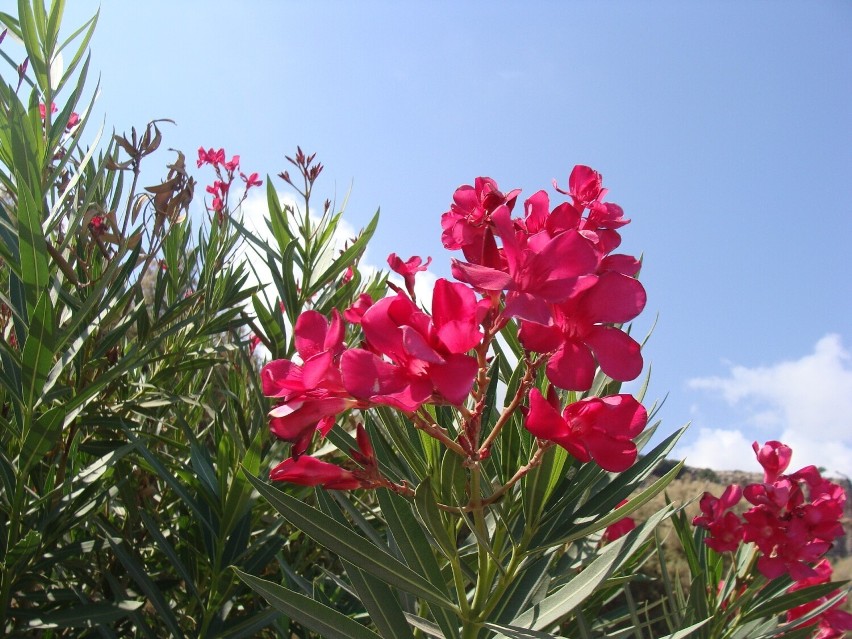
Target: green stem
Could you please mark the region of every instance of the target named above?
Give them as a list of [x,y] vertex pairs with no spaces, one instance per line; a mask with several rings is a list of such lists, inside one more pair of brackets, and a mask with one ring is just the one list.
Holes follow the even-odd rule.
[[488,534],[484,516],[481,492],[481,469],[479,463],[474,463],[471,468],[471,501],[474,524],[476,530],[478,559],[478,571],[474,597],[471,605],[472,613],[479,618],[479,614],[488,598],[491,584],[492,568],[488,551],[483,542],[487,539]]

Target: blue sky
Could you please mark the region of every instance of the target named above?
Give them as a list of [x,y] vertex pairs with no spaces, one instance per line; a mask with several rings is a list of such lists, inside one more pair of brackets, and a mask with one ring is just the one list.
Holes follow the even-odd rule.
[[[619,203],[634,222],[623,231],[625,251],[644,254],[643,280],[650,299],[634,330],[642,334],[660,314],[645,357],[653,366],[651,397],[669,396],[660,414],[666,433],[692,419],[693,425],[680,450],[697,466],[756,468],[749,445],[752,440],[784,439],[795,447],[794,466],[812,463],[852,475],[852,294],[848,242],[852,226],[852,8],[849,2],[469,2],[465,3],[317,2],[151,2],[105,2],[93,44],[92,67],[102,78],[98,108],[119,132],[161,116],[176,120],[163,144],[192,153],[202,144],[241,154],[243,170],[277,174],[298,143],[326,165],[318,190],[341,201],[351,187],[346,219],[359,228],[379,206],[383,216],[368,259],[380,265],[387,254],[432,256],[434,275],[448,276],[450,254],[441,247],[439,221],[456,187],[483,174],[527,196],[557,180],[564,184],[574,164],[588,164],[603,174],[610,200]],[[97,1],[74,0],[67,9],[67,24],[78,23],[97,9]]]

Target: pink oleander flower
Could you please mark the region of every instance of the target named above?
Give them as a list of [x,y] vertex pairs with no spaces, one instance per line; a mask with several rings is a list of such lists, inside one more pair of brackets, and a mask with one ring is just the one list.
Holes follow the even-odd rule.
[[473,186],[463,185],[455,191],[450,210],[443,214],[441,220],[443,245],[450,250],[462,250],[467,261],[480,264],[484,237],[491,220],[491,215],[498,207],[506,205],[511,212],[521,191],[516,189],[504,195],[499,190],[495,181],[486,177],[477,177]]
[[[46,119],[46,105],[40,102],[38,106],[41,119]],[[58,109],[54,102],[53,104],[52,102],[50,112],[55,114],[58,110]]]
[[[743,494],[753,507],[743,514],[743,539],[747,542],[754,542],[762,554],[757,563],[758,570],[770,580],[786,573],[796,580],[815,577],[814,569],[811,565],[822,557],[830,548],[834,540],[844,533],[840,522],[846,497],[842,487],[821,477],[815,466],[808,466],[790,475],[779,475],[772,481],[747,486]],[[782,443],[769,443],[763,455],[764,467],[770,476],[787,463],[789,454]]]
[[261,186],[264,182],[258,178],[258,173],[254,172],[247,176],[245,173],[240,172],[240,176],[247,186],[245,188],[247,192],[251,188],[257,186]]
[[94,215],[89,222],[88,226],[93,236],[99,236],[103,234],[106,230],[106,222],[104,217],[100,215]]
[[371,296],[366,293],[361,293],[355,302],[348,308],[343,311],[343,316],[346,321],[353,324],[360,324],[364,314],[374,303]]
[[[625,517],[607,527],[602,536],[602,540],[606,542],[612,542],[623,536],[635,528],[636,524],[633,518],[629,517]],[[620,502],[615,508],[619,508],[628,502],[626,498]]]
[[554,188],[561,193],[571,196],[576,205],[587,208],[596,202],[606,194],[606,190],[602,186],[602,178],[600,174],[589,167],[584,165],[577,165],[573,169],[569,177],[569,187],[568,191],[563,190],[558,187],[556,181],[553,182]]
[[288,458],[281,462],[270,471],[270,479],[274,481],[282,481],[307,486],[322,486],[327,489],[340,490],[349,490],[362,487],[364,483],[351,471],[307,455],[302,455],[296,458]]
[[331,323],[320,313],[310,310],[299,315],[294,327],[295,345],[302,364],[283,359],[270,362],[261,369],[261,379],[264,395],[281,400],[278,405],[270,411],[270,429],[278,438],[294,443],[296,450],[304,450],[316,429],[324,436],[331,429],[338,414],[358,405],[358,401],[348,393],[343,384],[340,369],[340,359],[344,349],[344,326],[339,314],[334,310]]
[[764,470],[764,483],[770,483],[776,480],[788,467],[792,457],[792,450],[789,446],[773,440],[766,442],[761,448],[756,440],[752,445],[759,462]]
[[547,230],[530,235],[524,230],[516,231],[508,207],[502,205],[491,214],[493,229],[503,242],[502,254],[505,258],[505,270],[486,265],[452,260],[453,277],[484,291],[507,291],[505,313],[507,317],[517,317],[547,325],[551,316],[550,304],[562,302],[593,284],[601,256],[592,244],[576,230],[567,230],[552,236]]
[[465,354],[479,343],[483,335],[478,327],[476,298],[472,289],[440,278],[434,286],[431,317],[419,309],[410,298],[401,293],[375,302],[362,314],[361,323],[365,339],[365,348],[348,349],[343,355],[341,365],[345,387],[354,397],[372,403],[389,405],[407,412],[413,412],[426,402],[433,401],[461,404],[470,392],[478,367],[475,358]]
[[702,515],[693,518],[692,524],[706,528],[711,535],[704,540],[707,546],[718,552],[735,551],[743,541],[743,527],[739,518],[730,511],[740,500],[742,496],[742,489],[734,483],[726,489],[719,499],[706,491],[699,502]]
[[526,349],[541,353],[553,353],[546,367],[547,378],[557,387],[570,390],[588,390],[592,385],[597,365],[610,377],[619,381],[631,381],[641,373],[643,362],[640,346],[630,335],[609,324],[626,322],[636,317],[644,308],[647,294],[638,280],[614,271],[608,271],[601,274],[590,288],[563,302],[551,306],[552,323],[548,326],[522,321],[518,339]]
[[403,277],[406,289],[413,300],[416,296],[414,290],[415,278],[416,272],[426,271],[433,258],[427,257],[425,264],[420,256],[414,256],[405,261],[398,257],[395,253],[391,253],[387,259],[388,264],[393,271]]
[[205,164],[212,164],[214,167],[225,163],[225,154],[224,149],[221,148],[217,151],[212,148],[205,150],[202,146],[198,150],[197,168]]
[[622,472],[632,466],[637,457],[637,450],[633,440],[644,428],[647,422],[647,411],[632,395],[622,394],[599,398],[594,396],[568,405],[560,415],[558,411],[558,402],[555,392],[546,400],[539,390],[534,388],[529,392],[529,408],[524,427],[536,437],[554,442],[564,448],[573,456],[583,463],[593,460],[602,468],[611,472]]
[[231,174],[239,168],[240,156],[235,154],[230,161],[222,163],[223,167]]
[[262,339],[256,334],[251,334],[249,341],[249,355],[253,354],[258,346],[262,343]]
[[[842,639],[847,631],[852,630],[852,615],[845,611],[840,609],[846,601],[844,597],[818,616],[797,627],[817,626],[817,633],[812,636],[816,639]],[[816,573],[814,577],[802,579],[794,583],[786,592],[794,592],[803,588],[830,582],[833,571],[831,566],[827,560],[823,559],[814,567]],[[787,622],[794,622],[839,594],[839,590],[812,601],[793,608],[787,611],[786,618]]]

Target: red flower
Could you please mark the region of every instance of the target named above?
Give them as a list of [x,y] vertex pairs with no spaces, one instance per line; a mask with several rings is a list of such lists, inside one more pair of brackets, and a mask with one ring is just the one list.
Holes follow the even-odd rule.
[[409,297],[402,294],[382,299],[370,306],[361,319],[367,349],[348,349],[343,355],[341,365],[345,386],[354,397],[412,412],[431,399],[460,405],[470,392],[478,367],[475,359],[465,354],[477,344],[483,335],[478,328],[476,299],[472,289],[440,278],[436,283],[433,294],[431,318],[420,310]]
[[307,455],[302,455],[296,458],[288,458],[273,468],[270,473],[270,479],[274,481],[283,481],[308,486],[316,486],[321,485],[327,489],[348,490],[362,487],[363,483],[353,472],[332,464]]
[[505,313],[510,317],[518,317],[547,325],[551,316],[548,304],[561,302],[593,283],[600,257],[593,245],[575,230],[571,229],[552,236],[545,230],[530,236],[524,231],[516,232],[508,208],[504,205],[495,210],[491,216],[494,231],[502,240],[505,269],[453,260],[452,271],[454,277],[479,289],[489,291],[507,290]]
[[552,305],[552,326],[542,326],[536,323],[522,322],[519,339],[526,349],[541,353],[554,352],[546,367],[547,378],[557,387],[570,390],[587,390],[592,386],[597,362],[605,374],[618,381],[631,381],[641,373],[643,361],[639,344],[631,337],[619,329],[607,324],[623,323],[636,317],[646,305],[645,289],[637,279],[612,271],[608,271],[601,274],[590,288],[560,304]]
[[91,219],[88,226],[93,236],[99,236],[103,234],[106,229],[106,225],[105,218],[100,215],[94,215]]
[[[602,540],[608,542],[614,541],[623,536],[635,528],[636,526],[634,519],[630,517],[625,517],[606,528],[602,536]],[[620,502],[615,508],[619,508],[628,502],[626,498]]]
[[239,167],[240,155],[234,155],[229,162],[223,162],[223,166],[229,173],[233,173]]
[[258,177],[258,172],[253,172],[248,176],[244,173],[240,172],[240,176],[242,180],[246,183],[246,190],[247,190],[255,186],[261,186],[263,182]]
[[734,551],[738,548],[743,539],[743,528],[742,523],[736,515],[730,511],[740,500],[742,496],[742,490],[737,484],[731,484],[718,499],[708,492],[704,493],[699,503],[702,515],[693,517],[692,524],[706,528],[711,535],[705,539],[705,544],[717,552]]
[[405,261],[398,257],[395,253],[391,253],[386,260],[392,270],[403,277],[406,289],[411,297],[415,299],[414,286],[416,272],[426,271],[428,266],[431,262],[431,257],[428,257],[424,265],[420,256],[414,256]]
[[495,181],[487,177],[477,177],[473,186],[463,185],[455,191],[450,210],[442,215],[441,222],[443,230],[441,241],[445,247],[451,250],[462,249],[467,260],[476,263],[481,263],[482,247],[486,230],[491,221],[491,214],[499,207],[505,205],[511,211],[520,192],[518,188],[505,195],[500,192]]
[[265,396],[281,399],[280,404],[270,411],[270,429],[277,437],[294,443],[297,449],[305,450],[315,429],[325,435],[333,425],[336,415],[359,404],[343,387],[339,366],[341,355],[344,349],[343,339],[344,327],[339,315],[334,311],[331,322],[318,312],[310,310],[302,313],[294,325],[295,345],[303,364],[299,365],[289,360],[274,360],[263,367],[260,375]]
[[358,298],[353,304],[343,312],[343,316],[346,321],[355,324],[360,324],[364,314],[373,304],[372,297],[366,293],[361,293]]
[[69,117],[68,121],[66,125],[66,129],[69,130],[76,126],[80,120],[79,114],[72,112]]
[[205,150],[202,146],[198,150],[198,155],[197,166],[200,167],[204,164],[212,164],[214,167],[224,163],[225,155],[224,149],[221,148],[217,151],[212,148]]
[[[852,615],[840,609],[846,601],[844,597],[818,616],[797,627],[803,627],[818,625],[818,632],[814,635],[814,639],[842,639],[845,635],[845,631],[852,630]],[[790,587],[787,592],[794,592],[803,588],[830,582],[833,570],[827,559],[823,559],[814,567],[816,575],[812,577],[799,580]],[[800,618],[839,594],[839,590],[822,597],[791,609],[786,613],[786,620],[790,622]]]
[[647,422],[647,411],[632,395],[622,394],[599,398],[588,398],[568,405],[560,417],[555,392],[550,395],[550,402],[544,398],[539,390],[534,388],[529,395],[530,406],[524,425],[534,436],[557,443],[582,462],[593,460],[603,469],[613,472],[621,472],[633,465],[637,456],[637,449],[632,439],[642,432]]
[[574,199],[575,203],[585,208],[589,207],[595,202],[605,195],[606,189],[602,189],[602,178],[600,174],[589,167],[584,165],[577,165],[573,169],[569,177],[569,190],[565,191],[559,188],[554,180],[554,188],[561,193],[568,194]]
[[[46,117],[46,105],[43,103],[39,103],[38,107],[39,109],[40,117],[45,120]],[[58,110],[54,102],[51,105],[51,113],[56,113]]]
[[769,483],[774,481],[788,468],[792,455],[792,449],[778,441],[772,440],[760,447],[757,441],[753,442],[752,446],[759,462],[764,469],[764,482]]

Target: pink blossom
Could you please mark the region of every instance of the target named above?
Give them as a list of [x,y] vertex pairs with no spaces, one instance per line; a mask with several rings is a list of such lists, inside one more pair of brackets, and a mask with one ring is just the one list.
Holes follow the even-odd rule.
[[198,150],[197,166],[200,168],[203,164],[212,164],[214,167],[224,163],[225,159],[225,154],[224,149],[221,148],[217,151],[212,148],[205,150],[202,146]]
[[491,266],[453,260],[452,273],[455,278],[484,291],[507,291],[505,314],[547,325],[550,318],[549,304],[561,302],[593,283],[600,256],[592,244],[575,230],[568,230],[552,236],[546,230],[530,235],[523,230],[516,232],[508,210],[505,205],[496,209],[491,216],[495,233],[502,239],[505,270]]
[[752,445],[759,462],[764,469],[764,482],[769,483],[774,481],[788,468],[792,455],[792,449],[778,441],[767,441],[761,448],[756,440]]
[[294,338],[296,349],[303,363],[299,364],[284,359],[271,361],[261,369],[261,379],[264,395],[280,400],[278,405],[270,411],[270,428],[277,437],[292,442],[301,448],[306,446],[314,430],[319,430],[324,436],[332,426],[336,415],[359,404],[344,388],[340,371],[340,358],[344,348],[343,338],[344,326],[338,313],[334,310],[331,322],[318,312],[309,310],[299,316],[294,327]]
[[406,289],[411,297],[415,297],[414,289],[415,279],[416,272],[426,271],[432,260],[429,256],[424,264],[420,256],[414,256],[405,261],[398,257],[395,253],[391,253],[387,259],[388,264],[392,270],[403,277]]
[[737,484],[731,484],[718,499],[708,492],[705,492],[699,503],[702,515],[694,517],[692,521],[693,525],[707,528],[710,537],[705,538],[706,545],[718,552],[735,551],[741,543],[743,538],[743,528],[740,519],[730,510],[739,502],[742,496],[742,490]]
[[343,316],[346,321],[355,324],[360,324],[364,314],[373,304],[372,297],[366,293],[361,293],[355,302],[343,312]]
[[91,219],[88,226],[90,230],[94,236],[100,236],[105,232],[106,228],[106,222],[104,217],[100,215],[94,215]]
[[[842,639],[845,635],[845,631],[852,630],[852,615],[841,609],[846,600],[845,596],[827,610],[798,627],[818,626],[818,632],[814,635],[814,639]],[[793,592],[808,587],[830,582],[833,570],[828,560],[822,559],[814,568],[816,575],[812,577],[799,580],[790,587],[787,592]],[[786,618],[788,622],[797,620],[828,601],[838,595],[840,591],[838,590],[812,601],[795,607],[787,611]]]
[[[633,518],[629,517],[624,517],[606,528],[602,536],[602,540],[608,542],[614,541],[623,536],[635,528],[636,524]],[[619,508],[628,502],[626,498],[620,502],[615,508]]]
[[482,247],[486,230],[490,223],[491,214],[500,206],[505,206],[511,211],[520,192],[519,188],[504,195],[499,189],[495,181],[487,177],[477,177],[473,186],[463,185],[455,191],[450,210],[442,215],[441,224],[443,229],[442,242],[445,247],[451,250],[462,249],[467,260],[476,263],[481,263]]
[[439,279],[434,287],[431,318],[420,310],[409,297],[402,294],[382,299],[370,306],[361,319],[367,348],[347,350],[343,355],[341,367],[346,388],[354,397],[375,403],[386,404],[410,412],[430,400],[461,404],[470,392],[478,367],[475,359],[465,354],[483,337],[478,328],[476,299],[473,291],[463,285]]
[[239,168],[240,155],[234,155],[229,162],[223,162],[224,168],[231,174]]
[[246,191],[253,187],[262,185],[263,181],[258,178],[258,173],[254,172],[247,176],[245,173],[240,172],[241,179],[245,182],[246,186]]
[[[43,120],[46,118],[46,105],[43,103],[39,103],[38,107],[39,109],[40,116]],[[57,113],[58,109],[55,103],[51,103],[51,113]]]
[[548,379],[559,388],[574,390],[588,390],[592,385],[597,363],[606,375],[619,381],[631,381],[641,373],[643,361],[639,344],[631,337],[611,324],[620,324],[635,318],[645,306],[646,296],[644,288],[638,280],[613,271],[608,271],[601,274],[590,288],[551,308],[552,324],[547,326],[522,321],[519,338],[525,349],[541,353],[553,353],[548,362],[546,372]]
[[568,194],[574,199],[575,203],[583,207],[588,207],[605,195],[606,190],[602,188],[602,178],[600,174],[589,167],[584,165],[577,165],[573,169],[569,177],[569,190],[565,191],[559,188],[554,180],[554,188],[561,193]]
[[322,486],[327,489],[348,490],[362,487],[363,482],[351,471],[307,455],[302,455],[296,458],[289,458],[280,463],[270,471],[270,480],[288,482],[308,486]]
[[599,398],[594,396],[568,405],[560,416],[555,393],[547,401],[535,387],[529,395],[529,410],[524,425],[534,436],[557,443],[583,463],[593,460],[603,469],[613,472],[622,472],[632,466],[637,456],[637,449],[632,439],[642,432],[647,422],[647,411],[632,395],[622,394]]

